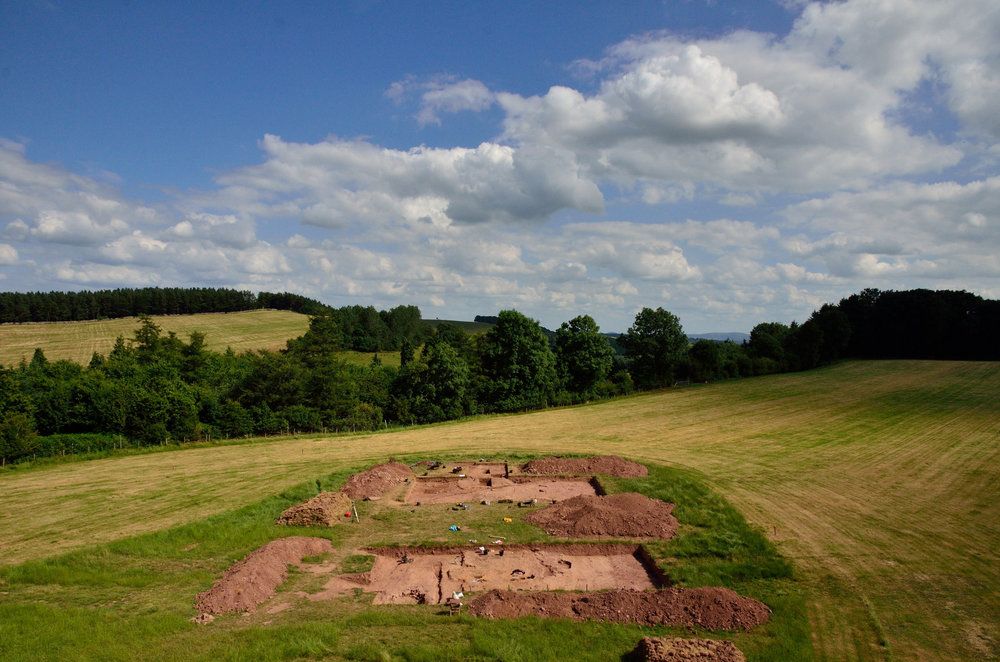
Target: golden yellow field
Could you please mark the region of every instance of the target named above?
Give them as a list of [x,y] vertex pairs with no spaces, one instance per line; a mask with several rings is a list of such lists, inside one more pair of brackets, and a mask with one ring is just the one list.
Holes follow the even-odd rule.
[[503,451],[613,453],[653,462],[693,468],[737,506],[792,559],[807,593],[817,659],[986,660],[1000,651],[1000,363],[887,361],[847,363],[823,370],[676,389],[587,406],[473,420],[371,435],[298,438],[120,457],[0,474],[0,565],[49,555],[197,519],[252,502],[350,463],[383,460],[394,453],[437,452],[497,453]]
[[[50,322],[0,325],[0,364],[8,366],[17,364],[23,359],[30,360],[35,348],[39,346],[50,360],[67,359],[86,364],[94,352],[105,354],[110,350],[118,336],[131,337],[138,325],[138,318],[129,318],[75,322]],[[260,349],[282,349],[288,339],[299,336],[308,329],[308,317],[295,312],[272,310],[257,310],[231,313],[209,313],[194,315],[154,316],[153,320],[167,332],[172,331],[185,340],[192,331],[200,331],[207,334],[207,347],[220,351],[230,347],[236,352]]]

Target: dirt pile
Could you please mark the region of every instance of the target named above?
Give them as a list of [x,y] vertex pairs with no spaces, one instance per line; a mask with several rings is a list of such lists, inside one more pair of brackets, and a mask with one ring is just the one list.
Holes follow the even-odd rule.
[[740,650],[730,641],[699,639],[667,638],[645,637],[639,643],[629,659],[639,662],[745,662],[746,658]]
[[623,477],[643,477],[648,475],[648,469],[643,465],[615,456],[597,456],[588,458],[561,458],[557,457],[545,458],[530,461],[522,467],[522,471],[530,474],[553,475],[583,475],[602,474]]
[[381,497],[392,488],[414,478],[414,474],[408,466],[395,462],[390,462],[374,466],[367,470],[351,476],[341,491],[353,499],[358,500],[373,497]]
[[516,618],[526,616],[561,617],[582,620],[595,620],[648,625],[665,625],[683,627],[698,626],[714,630],[748,630],[767,621],[770,615],[770,609],[759,601],[741,596],[726,588],[701,588],[687,589],[670,588],[653,591],[643,591],[626,589],[587,593],[544,592],[528,593],[493,590],[469,602],[469,612],[477,616],[492,618]]
[[348,519],[345,514],[351,511],[351,499],[345,494],[338,492],[323,492],[303,503],[294,506],[284,511],[276,521],[276,524],[294,526],[332,526]]
[[678,523],[672,513],[674,505],[636,493],[622,493],[605,496],[578,496],[552,505],[529,515],[525,520],[540,527],[550,534],[572,537],[605,536],[644,537],[668,539],[676,534]]
[[269,542],[229,568],[222,577],[209,590],[197,595],[195,606],[199,613],[215,615],[238,611],[251,611],[274,594],[277,588],[287,577],[289,564],[300,564],[303,557],[333,551],[329,539],[305,537],[289,537]]

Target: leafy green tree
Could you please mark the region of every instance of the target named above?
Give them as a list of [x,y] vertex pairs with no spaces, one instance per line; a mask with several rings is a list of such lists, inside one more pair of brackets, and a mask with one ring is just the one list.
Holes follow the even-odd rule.
[[786,369],[793,370],[805,370],[813,368],[819,365],[822,357],[823,347],[825,341],[823,331],[818,323],[813,320],[809,320],[800,326],[793,322],[788,335],[785,339],[784,346],[786,361]]
[[318,411],[312,408],[301,405],[293,405],[282,410],[277,414],[286,421],[288,430],[293,433],[306,432],[316,432],[321,431],[323,426],[321,417]]
[[[245,358],[248,364],[245,377],[234,387],[232,394],[235,399],[248,409],[265,403],[272,410],[279,410],[289,406],[302,403],[306,398],[307,373],[300,363],[283,354],[266,351],[247,354]],[[313,383],[309,381],[317,391],[325,387],[325,383]]]
[[557,387],[557,379],[554,356],[545,333],[537,321],[533,320],[514,310],[504,310],[499,313],[497,324],[479,338],[481,402],[496,411],[513,411],[542,407],[549,403]]
[[336,319],[328,314],[311,318],[308,331],[298,338],[288,341],[287,346],[289,354],[301,361],[305,365],[311,368],[333,361],[337,352],[343,348],[344,342],[343,333]]
[[418,342],[422,329],[421,312],[417,306],[409,305],[401,305],[386,311],[382,311],[380,314],[388,329],[392,348],[400,347],[403,341]]
[[651,309],[647,307],[642,309],[636,316],[633,325],[618,339],[629,361],[630,370],[639,388],[658,387],[673,384],[677,367],[683,363],[686,357],[688,340],[677,317],[661,307]]
[[851,333],[851,326],[848,317],[839,307],[828,304],[824,304],[819,310],[813,312],[809,321],[817,326],[822,335],[822,341],[819,352],[819,363],[827,363],[834,361],[843,356],[849,344]]
[[692,381],[705,382],[715,379],[720,375],[722,366],[722,357],[720,349],[720,343],[706,339],[700,339],[691,346],[688,353],[689,361],[690,377]]
[[160,344],[162,329],[148,315],[141,315],[139,319],[140,325],[138,329],[134,332],[134,342],[136,351],[140,362],[152,362]]
[[598,324],[589,315],[582,315],[562,324],[555,334],[555,349],[556,363],[561,377],[569,390],[579,394],[593,395],[595,386],[607,377],[613,365],[614,352],[607,337],[601,334]]
[[27,414],[20,412],[7,412],[0,420],[0,465],[8,462],[17,460],[32,454],[38,446],[38,438],[31,419]]
[[425,368],[420,372],[419,387],[419,401],[417,417],[420,422],[428,422],[455,419],[469,412],[469,402],[467,390],[469,386],[469,369],[456,350],[446,343],[440,342],[430,344],[425,347],[421,359]]
[[400,363],[401,367],[406,367],[414,360],[415,354],[414,347],[408,339],[403,339],[400,350]]

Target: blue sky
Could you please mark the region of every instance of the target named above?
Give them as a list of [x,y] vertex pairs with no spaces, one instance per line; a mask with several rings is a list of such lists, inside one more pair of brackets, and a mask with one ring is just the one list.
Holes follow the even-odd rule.
[[514,306],[552,325],[586,312],[611,331],[625,329],[638,307],[662,305],[679,314],[688,331],[748,330],[756,321],[804,319],[814,307],[863,288],[942,287],[1000,297],[998,143],[1000,12],[989,2],[852,1],[835,4],[675,1],[559,3],[124,3],[0,2],[0,289],[72,289],[151,285],[212,285],[297,291],[338,305],[416,303],[430,317],[463,318]]

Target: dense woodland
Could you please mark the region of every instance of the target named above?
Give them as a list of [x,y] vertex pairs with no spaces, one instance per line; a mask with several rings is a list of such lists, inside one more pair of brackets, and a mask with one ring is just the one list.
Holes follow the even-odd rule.
[[[38,350],[30,361],[12,369],[0,368],[0,463],[33,457],[188,441],[303,432],[358,430],[440,421],[478,413],[519,411],[592,400],[691,381],[701,382],[812,368],[846,357],[883,358],[1000,359],[1000,303],[963,292],[917,290],[901,292],[866,290],[834,305],[824,305],[802,324],[760,323],[745,344],[702,340],[690,343],[675,315],[661,308],[640,310],[630,328],[616,339],[619,353],[590,316],[578,316],[551,333],[517,311],[501,311],[487,332],[469,336],[453,324],[423,325],[417,307],[404,305],[385,312],[358,306],[334,309],[315,302],[308,331],[278,352],[215,352],[205,349],[205,335],[196,332],[184,339],[165,333],[148,317],[142,317],[132,339],[119,338],[108,356],[95,354],[87,367],[68,361],[50,361]],[[175,301],[216,300],[279,307],[271,297],[285,297],[282,304],[299,305],[311,301],[295,295],[252,295],[227,299],[235,290],[204,290],[163,297]],[[337,356],[344,349],[400,352],[401,368],[384,366],[376,355],[369,366],[350,365]],[[115,290],[132,293],[132,302],[158,297],[149,290]],[[73,296],[38,295],[69,303]]]

